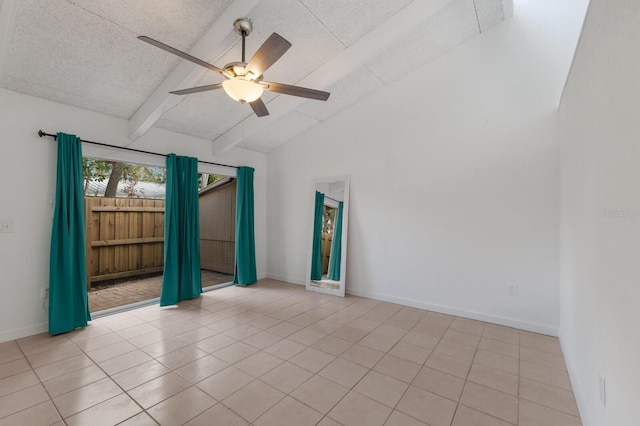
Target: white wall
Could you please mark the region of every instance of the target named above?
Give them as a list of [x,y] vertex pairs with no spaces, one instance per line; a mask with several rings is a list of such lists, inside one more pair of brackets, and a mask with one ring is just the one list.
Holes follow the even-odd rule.
[[[0,342],[32,334],[46,330],[47,315],[40,295],[42,287],[48,287],[49,249],[53,210],[51,203],[55,186],[56,143],[50,138],[39,138],[36,133],[40,129],[52,133],[60,131],[76,134],[84,139],[123,146],[131,142],[127,138],[127,121],[120,119],[23,95],[0,89],[0,126],[2,130],[0,164],[0,220],[13,220],[15,232],[0,234],[0,290],[4,296],[0,300]],[[266,155],[259,153],[237,149],[220,158],[215,158],[211,153],[211,142],[159,129],[153,129],[130,147],[163,153],[173,152],[177,154],[195,156],[203,160],[235,165],[247,165],[255,168],[255,217],[258,277],[266,276]],[[96,148],[86,144],[82,147],[84,154],[144,163],[164,165],[164,158]],[[203,168],[203,170],[226,172],[230,169]]]
[[[268,276],[303,284],[312,218],[312,178],[347,174],[351,176],[351,202],[347,272],[347,292],[553,334],[557,332],[559,312],[558,292],[559,150],[555,138],[557,127],[557,108],[586,7],[586,0],[542,0],[516,2],[513,18],[280,147],[268,154]],[[507,296],[511,284],[519,286],[519,296]]]
[[[640,2],[633,0],[610,1],[592,0],[561,106],[562,139],[561,254],[561,308],[560,337],[578,403],[585,426],[636,426],[640,420],[640,282],[640,31]],[[606,380],[606,408],[600,399],[599,375]]]

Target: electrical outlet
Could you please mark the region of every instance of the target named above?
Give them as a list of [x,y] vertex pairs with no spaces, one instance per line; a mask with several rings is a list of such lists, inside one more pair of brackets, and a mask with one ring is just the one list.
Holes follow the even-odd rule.
[[606,381],[604,377],[600,375],[599,378],[599,391],[600,399],[604,407],[605,405],[606,407]]
[[0,233],[10,233],[14,232],[14,225],[13,220],[3,220],[1,221],[0,222]]
[[518,285],[509,285],[508,290],[508,295],[511,296],[517,296],[518,294]]

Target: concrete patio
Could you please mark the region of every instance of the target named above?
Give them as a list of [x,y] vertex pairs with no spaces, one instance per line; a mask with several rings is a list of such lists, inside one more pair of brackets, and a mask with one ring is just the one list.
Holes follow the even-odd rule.
[[[160,297],[162,281],[162,275],[152,277],[144,278],[102,287],[89,291],[88,295],[89,303],[89,310],[93,313],[116,307],[152,299]],[[230,275],[206,270],[201,270],[201,279],[203,288],[232,281],[234,276]]]

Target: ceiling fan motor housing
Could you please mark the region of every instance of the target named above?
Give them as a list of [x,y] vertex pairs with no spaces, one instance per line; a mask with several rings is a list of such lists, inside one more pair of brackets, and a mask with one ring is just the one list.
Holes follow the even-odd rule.
[[262,79],[262,75],[256,76],[251,72],[246,72],[246,68],[247,64],[246,62],[232,62],[224,66],[224,70],[235,78],[243,78],[251,81],[258,82]]

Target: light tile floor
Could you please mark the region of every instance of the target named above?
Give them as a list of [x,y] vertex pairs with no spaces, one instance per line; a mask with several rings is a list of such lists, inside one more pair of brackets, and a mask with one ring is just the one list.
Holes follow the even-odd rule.
[[150,306],[98,319],[82,330],[53,337],[43,334],[0,344],[0,426],[9,425],[232,425],[323,425],[427,425],[434,426],[543,425],[573,426],[581,423],[557,338],[358,297],[339,298],[306,291],[302,287],[271,280],[262,280],[252,287],[225,287],[173,308]]

